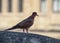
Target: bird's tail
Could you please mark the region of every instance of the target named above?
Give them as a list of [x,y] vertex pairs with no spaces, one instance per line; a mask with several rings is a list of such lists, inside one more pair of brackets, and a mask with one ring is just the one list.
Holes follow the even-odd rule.
[[12,30],[18,28],[17,26],[12,26],[14,27],[4,30],[5,31]]

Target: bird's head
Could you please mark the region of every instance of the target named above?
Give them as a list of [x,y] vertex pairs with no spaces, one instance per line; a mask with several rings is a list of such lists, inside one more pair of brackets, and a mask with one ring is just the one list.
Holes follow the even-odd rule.
[[37,12],[33,12],[32,15],[33,16],[38,16]]

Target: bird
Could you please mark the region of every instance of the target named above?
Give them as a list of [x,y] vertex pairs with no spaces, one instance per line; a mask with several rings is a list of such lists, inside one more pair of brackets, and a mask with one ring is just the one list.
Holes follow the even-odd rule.
[[32,12],[32,15],[22,21],[18,23],[14,26],[10,28],[5,30],[6,31],[15,29],[19,28],[23,29],[23,32],[25,32],[25,29],[27,34],[29,29],[34,23],[34,20],[36,16],[38,16],[37,12]]

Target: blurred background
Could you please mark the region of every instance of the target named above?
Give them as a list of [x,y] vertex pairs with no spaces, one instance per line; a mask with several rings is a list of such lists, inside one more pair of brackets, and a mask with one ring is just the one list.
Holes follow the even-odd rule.
[[[31,12],[35,12],[34,11],[38,13],[39,17],[36,17],[33,25],[30,29],[29,32],[30,33],[38,34],[48,36],[55,38],[60,39],[60,0],[0,0],[0,30],[2,31],[11,27],[15,25],[23,20],[28,17],[33,13]],[[18,32],[22,32],[22,30],[21,29],[17,29],[15,30],[10,30],[13,31]]]

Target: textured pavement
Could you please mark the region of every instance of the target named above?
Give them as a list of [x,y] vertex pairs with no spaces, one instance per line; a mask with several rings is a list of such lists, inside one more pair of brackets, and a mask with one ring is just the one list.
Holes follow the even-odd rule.
[[0,31],[0,43],[60,43],[60,40],[58,39],[53,38],[46,36],[34,34],[28,33],[29,34],[25,33],[17,32],[12,32],[6,31],[8,32],[4,31]]

